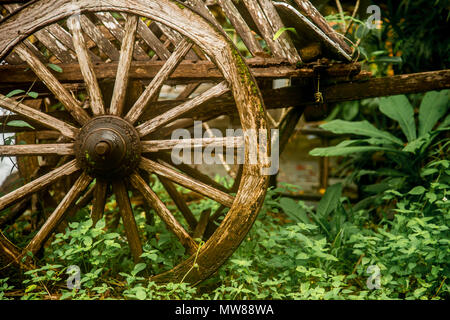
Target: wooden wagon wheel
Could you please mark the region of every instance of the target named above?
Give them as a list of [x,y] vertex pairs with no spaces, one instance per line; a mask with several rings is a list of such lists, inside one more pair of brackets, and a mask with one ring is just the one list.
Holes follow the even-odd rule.
[[[195,283],[208,277],[232,254],[252,226],[263,200],[268,179],[262,172],[263,163],[267,164],[267,148],[260,148],[258,163],[249,162],[249,150],[259,143],[254,135],[244,135],[245,159],[236,190],[226,190],[183,165],[176,168],[169,165],[161,152],[173,148],[173,141],[158,138],[158,133],[173,128],[172,124],[190,112],[210,113],[207,102],[226,94],[231,94],[234,98],[242,130],[246,132],[260,132],[265,129],[265,111],[261,95],[254,79],[244,61],[230,40],[207,19],[182,3],[169,0],[119,0],[113,1],[103,0],[59,1],[37,0],[28,4],[1,22],[0,58],[4,58],[8,53],[13,52],[26,62],[36,75],[63,105],[78,124],[70,124],[50,112],[36,110],[0,94],[0,107],[9,110],[33,123],[59,132],[66,141],[52,144],[6,145],[0,146],[1,156],[46,155],[64,156],[58,167],[0,198],[0,211],[67,176],[77,176],[76,181],[41,228],[24,248],[18,249],[21,253],[38,251],[63,219],[72,205],[89,192],[93,192],[92,219],[100,218],[105,204],[107,186],[111,185],[116,196],[127,237],[134,260],[138,261],[143,249],[128,195],[128,185],[134,185],[191,255],[171,270],[153,277],[155,281],[185,281]],[[167,187],[173,182],[216,201],[229,210],[221,224],[200,248],[193,238],[167,208],[141,176],[143,170],[163,178]],[[83,35],[80,21],[85,13],[111,11],[127,14],[111,105],[105,105],[94,67]],[[183,38],[163,64],[159,71],[129,110],[124,107],[133,56],[136,31],[140,17],[145,17],[181,34]],[[81,104],[23,42],[33,33],[56,22],[66,26],[72,35],[78,66],[83,76],[89,98],[90,109],[81,108]],[[165,82],[194,45],[198,47],[216,66],[224,78],[205,92],[166,109],[148,119],[143,117],[147,108],[152,108],[152,102]],[[237,139],[212,138],[189,142],[204,145],[212,143],[228,146]],[[10,243],[1,247],[10,253],[14,251]],[[192,268],[194,259],[199,268]]]

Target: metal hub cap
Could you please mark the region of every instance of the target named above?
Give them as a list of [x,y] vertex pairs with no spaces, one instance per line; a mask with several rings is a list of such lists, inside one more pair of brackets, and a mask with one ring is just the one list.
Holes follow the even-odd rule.
[[75,144],[76,157],[81,168],[92,176],[110,180],[123,178],[131,173],[138,165],[140,158],[141,149],[139,136],[135,129],[126,121],[116,116],[107,115],[97,117],[88,122],[81,130]]

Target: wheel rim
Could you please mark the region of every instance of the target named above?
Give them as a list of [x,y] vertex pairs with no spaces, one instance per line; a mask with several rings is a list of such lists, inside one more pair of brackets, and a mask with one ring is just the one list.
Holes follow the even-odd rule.
[[[38,119],[44,124],[60,132],[70,143],[47,146],[39,145],[39,151],[33,150],[33,146],[25,146],[14,149],[1,148],[2,153],[36,155],[46,148],[55,154],[63,156],[76,156],[76,158],[27,184],[23,190],[19,190],[0,198],[0,209],[4,208],[26,194],[32,193],[64,176],[68,176],[78,172],[82,173],[47,221],[25,249],[34,252],[38,250],[62,218],[71,204],[77,200],[93,179],[97,178],[93,191],[95,195],[91,215],[94,221],[101,216],[106,198],[106,184],[111,183],[117,198],[131,251],[136,262],[142,250],[125,183],[113,179],[100,170],[101,166],[89,163],[86,154],[97,155],[99,161],[102,152],[117,152],[115,159],[130,150],[136,156],[150,148],[148,142],[139,143],[139,139],[153,133],[181,113],[213,97],[219,96],[230,90],[235,99],[243,130],[256,130],[265,129],[264,109],[260,93],[244,61],[230,41],[207,20],[189,8],[167,0],[160,1],[138,1],[130,6],[129,1],[115,1],[113,6],[109,1],[79,1],[79,7],[74,7],[71,1],[35,1],[0,24],[0,32],[7,35],[0,42],[2,56],[12,48],[23,58],[70,112],[82,128],[38,113],[3,97],[2,106],[34,120]],[[193,255],[171,270],[153,277],[154,281],[187,281],[193,283],[203,280],[216,270],[234,251],[248,232],[257,214],[265,193],[267,177],[261,174],[261,165],[250,163],[247,151],[237,194],[233,197],[185,175],[181,175],[163,163],[145,157],[118,161],[114,166],[120,178],[128,177],[132,185],[140,191],[156,210],[182,243]],[[14,35],[21,34],[21,40],[31,33],[51,23],[69,17],[67,25],[73,36],[74,46],[90,99],[92,116],[88,115],[56,80],[45,71],[29,50]],[[211,88],[207,92],[182,104],[175,116],[169,113],[140,123],[138,121],[147,103],[152,100],[168,76],[192,47],[192,41],[211,58],[221,72],[225,80]],[[219,227],[199,250],[192,238],[174,218],[140,175],[136,168],[154,173],[166,180],[166,186],[174,182],[189,188],[231,208]],[[134,36],[139,19],[133,14],[146,17],[172,28],[190,39],[181,41],[160,70],[161,77],[156,76],[128,112],[124,111],[127,76],[132,60]],[[122,55],[119,60],[114,92],[109,110],[110,115],[103,115],[107,112],[83,36],[79,12],[118,11],[128,13],[121,50]],[[120,121],[126,129],[121,133],[120,125],[103,124]],[[112,135],[122,141],[114,146]],[[246,137],[244,142],[247,147],[253,142]],[[24,21],[19,27],[13,21]],[[192,269],[194,259],[199,267]]]

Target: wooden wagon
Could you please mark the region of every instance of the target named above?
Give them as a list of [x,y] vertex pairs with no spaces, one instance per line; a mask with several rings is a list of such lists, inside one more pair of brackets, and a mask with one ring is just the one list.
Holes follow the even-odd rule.
[[[142,252],[142,243],[130,202],[129,191],[138,192],[185,248],[188,255],[172,269],[151,278],[156,281],[184,281],[196,283],[210,276],[233,253],[250,229],[263,202],[269,178],[262,170],[268,165],[269,147],[258,147],[259,154],[257,163],[250,162],[250,149],[262,141],[247,134],[244,138],[214,137],[184,140],[188,145],[202,148],[218,146],[236,149],[243,145],[245,162],[228,169],[235,182],[229,188],[191,166],[174,161],[169,153],[179,141],[170,140],[171,134],[175,129],[191,129],[197,121],[203,121],[206,131],[211,120],[227,117],[233,126],[246,131],[265,132],[274,125],[280,129],[280,146],[282,150],[304,110],[328,102],[344,101],[397,93],[424,91],[448,86],[448,72],[396,77],[388,79],[368,79],[370,74],[361,71],[358,63],[352,61],[352,47],[332,29],[309,1],[231,0],[204,1],[198,0],[35,0],[31,1],[0,1],[4,15],[0,23],[0,106],[12,113],[1,115],[2,133],[15,134],[16,144],[0,145],[0,156],[15,156],[24,185],[0,197],[0,229],[5,230],[28,208],[40,202],[55,209],[43,217],[37,233],[21,247],[13,244],[0,232],[0,260],[27,266],[29,261],[21,259],[28,252],[37,254],[54,232],[64,226],[64,219],[91,202],[91,217],[94,223],[102,217],[108,196],[113,192],[118,205],[133,259],[137,262]],[[219,203],[215,212],[205,210],[198,218],[192,213],[176,184]],[[149,185],[149,174],[156,175],[175,204],[177,210],[170,210]],[[224,16],[248,54],[245,58],[222,26]],[[267,124],[267,109],[287,109],[280,120]],[[272,89],[273,79],[290,79],[290,86]],[[298,37],[292,38],[290,32],[282,32],[286,27],[295,28]],[[168,88],[178,88],[173,96],[164,95]],[[22,93],[11,97],[11,92]]]

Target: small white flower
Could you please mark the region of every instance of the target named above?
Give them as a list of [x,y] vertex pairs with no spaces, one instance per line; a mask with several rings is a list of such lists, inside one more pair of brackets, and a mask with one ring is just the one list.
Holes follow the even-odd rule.
[[448,200],[445,196],[442,198],[442,202],[443,200],[444,202]]

